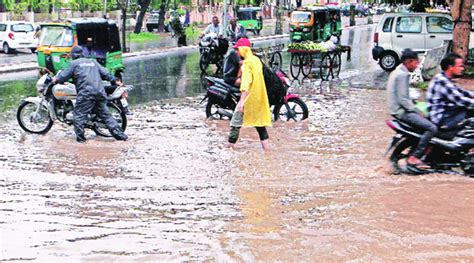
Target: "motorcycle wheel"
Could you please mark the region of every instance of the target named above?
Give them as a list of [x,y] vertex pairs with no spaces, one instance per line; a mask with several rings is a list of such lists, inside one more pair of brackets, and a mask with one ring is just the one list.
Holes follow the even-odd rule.
[[297,121],[301,121],[309,117],[309,112],[306,104],[299,98],[291,98],[289,99],[288,100],[288,104],[290,108],[291,109],[295,112],[295,116],[290,116],[290,115],[285,104],[283,104],[275,105],[273,112],[275,121],[280,120],[288,121],[292,120]]
[[393,173],[394,175],[398,175],[402,173],[410,173],[408,174],[412,173],[406,169],[406,162],[409,156],[415,151],[416,145],[416,144],[409,140],[404,140],[398,144],[390,156],[390,161],[392,164],[393,169]]
[[[120,107],[115,104],[109,103],[108,106],[109,111],[114,119],[115,119],[120,127],[121,127],[122,131],[125,131],[127,126],[127,118],[125,112],[119,108]],[[95,120],[95,124],[92,128],[95,133],[99,136],[106,137],[112,137],[112,136],[110,132],[102,121]]]
[[206,55],[201,55],[199,63],[200,68],[202,73],[206,72],[209,65],[209,61],[208,60],[205,56]]
[[41,107],[37,120],[33,120],[33,115],[36,111],[37,105],[34,103],[26,101],[22,101],[17,111],[17,120],[21,128],[25,131],[29,133],[40,134],[45,134],[52,128],[53,122],[50,117],[49,112],[45,107]]
[[[214,103],[210,100],[209,100],[206,106],[206,116],[208,119],[221,120],[226,119],[230,119],[229,116],[224,115],[218,112],[219,109],[222,109],[219,105]],[[229,111],[231,114],[232,112]],[[227,111],[229,110],[225,110]]]

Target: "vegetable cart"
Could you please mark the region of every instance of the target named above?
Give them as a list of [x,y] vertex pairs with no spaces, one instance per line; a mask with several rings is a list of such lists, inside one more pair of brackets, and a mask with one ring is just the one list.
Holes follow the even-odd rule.
[[350,46],[346,46],[338,45],[334,50],[330,50],[323,48],[319,48],[314,49],[308,48],[299,48],[289,47],[287,51],[291,53],[290,68],[291,76],[295,79],[305,79],[311,77],[314,69],[319,69],[319,76],[321,80],[326,80],[333,79],[338,77],[341,69],[341,54],[347,52],[348,52],[347,60],[350,61],[350,53],[351,49]]

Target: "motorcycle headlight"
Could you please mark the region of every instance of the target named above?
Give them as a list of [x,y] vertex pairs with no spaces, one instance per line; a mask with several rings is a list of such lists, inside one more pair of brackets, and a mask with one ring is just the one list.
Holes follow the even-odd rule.
[[44,75],[37,81],[36,85],[36,89],[38,93],[43,93],[47,86],[48,75],[46,74]]
[[305,32],[306,33],[311,31],[311,29],[309,28],[303,28],[303,32]]

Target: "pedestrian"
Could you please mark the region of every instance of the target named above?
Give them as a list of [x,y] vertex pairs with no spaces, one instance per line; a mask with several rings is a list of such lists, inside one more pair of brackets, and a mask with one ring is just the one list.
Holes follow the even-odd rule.
[[262,147],[265,151],[269,149],[268,142],[269,138],[266,127],[272,125],[270,109],[263,73],[263,66],[259,58],[253,55],[250,41],[246,38],[240,38],[234,46],[238,51],[239,54],[243,59],[241,83],[240,87],[241,95],[240,99],[237,105],[230,123],[229,147],[234,148],[239,136],[241,126],[248,127],[255,127],[259,135]]
[[103,121],[113,137],[118,140],[127,140],[128,136],[124,134],[116,121],[112,116],[108,110],[105,90],[102,84],[102,80],[115,81],[117,85],[122,85],[121,81],[117,79],[111,74],[95,60],[83,57],[83,49],[79,46],[74,46],[71,52],[71,57],[73,60],[66,69],[53,78],[53,83],[62,83],[72,78],[76,86],[77,96],[73,111],[74,117],[74,128],[77,142],[86,142],[86,138],[84,132],[84,128],[89,114],[94,110]]
[[387,83],[388,103],[391,115],[397,119],[423,131],[423,134],[419,141],[417,148],[407,160],[407,165],[420,169],[429,169],[429,166],[424,163],[421,159],[425,155],[425,150],[429,143],[437,131],[437,126],[424,117],[421,111],[418,109],[409,95],[409,73],[414,71],[419,66],[419,61],[417,53],[409,49],[405,49],[402,53],[401,58],[402,65],[401,63],[390,75]]

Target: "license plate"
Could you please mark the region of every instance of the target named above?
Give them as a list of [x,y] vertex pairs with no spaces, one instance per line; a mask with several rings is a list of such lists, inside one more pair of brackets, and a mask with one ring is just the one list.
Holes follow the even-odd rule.
[[121,101],[123,107],[128,107],[128,102],[126,98],[122,98]]

